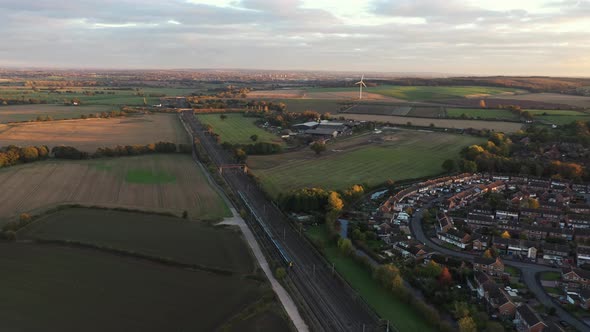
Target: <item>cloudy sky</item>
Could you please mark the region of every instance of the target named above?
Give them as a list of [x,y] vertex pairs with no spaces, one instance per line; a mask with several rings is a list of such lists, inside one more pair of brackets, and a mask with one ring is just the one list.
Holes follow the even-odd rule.
[[590,0],[282,0],[0,0],[0,33],[3,37],[0,49],[0,66],[37,66],[115,68],[221,68],[290,69],[477,74],[567,75],[590,76]]

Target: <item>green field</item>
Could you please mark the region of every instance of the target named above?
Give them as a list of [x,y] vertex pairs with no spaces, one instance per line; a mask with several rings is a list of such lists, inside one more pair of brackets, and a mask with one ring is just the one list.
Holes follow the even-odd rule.
[[492,119],[503,120],[509,120],[518,121],[520,118],[510,111],[503,109],[476,109],[454,108],[447,108],[446,110],[448,118],[461,118],[464,113],[468,118]]
[[[267,283],[246,278],[171,267],[132,258],[108,254],[93,250],[77,249],[58,246],[0,242],[0,265],[2,269],[2,282],[0,286],[0,319],[4,331],[44,331],[48,329],[55,331],[206,331],[219,330],[233,317],[256,304],[263,297],[268,298],[271,292]],[[272,298],[265,310],[249,319],[235,320],[230,330],[255,330],[255,326],[271,324],[268,330],[288,330],[288,323],[281,317],[280,307]]]
[[[327,259],[334,264],[337,271],[383,319],[389,320],[394,327],[399,331],[432,331],[432,328],[422,319],[418,315],[409,305],[397,299],[391,295],[376,282],[372,277],[370,272],[356,262],[351,258],[340,254],[336,246],[331,245],[325,247],[324,253]],[[310,228],[307,232],[308,236],[317,241],[327,242],[328,237],[324,225],[319,225]]]
[[252,273],[254,269],[254,263],[251,258],[249,249],[243,241],[239,232],[223,227],[218,227],[196,221],[187,221],[180,218],[148,214],[97,209],[71,208],[48,215],[37,221],[25,230],[20,236],[53,240],[69,240],[137,252],[156,257],[161,257],[187,264],[194,264],[246,273]]
[[65,119],[80,118],[81,115],[86,115],[104,112],[108,112],[119,109],[116,107],[104,105],[86,106],[80,106],[46,105],[15,105],[13,106],[0,106],[0,123],[30,121],[35,120],[40,116],[44,118],[48,116],[56,120]]
[[570,123],[577,120],[586,121],[590,121],[590,114],[584,112],[572,110],[526,110],[534,115],[535,120],[539,121],[543,121],[552,124],[562,125]]
[[208,124],[213,127],[213,131],[221,137],[221,142],[228,142],[234,144],[250,144],[255,143],[249,138],[254,134],[259,136],[257,142],[265,142],[282,143],[282,140],[277,136],[255,125],[257,118],[251,117],[245,117],[241,114],[224,114],[228,117],[222,120],[219,114],[200,114],[196,116],[203,124]]
[[159,103],[159,97],[150,97],[150,94],[164,94],[167,96],[186,96],[203,90],[186,88],[144,88],[133,88],[129,90],[112,90],[102,87],[70,87],[57,89],[61,93],[50,93],[47,89],[42,87],[37,91],[27,87],[4,87],[0,89],[0,99],[35,99],[46,100],[48,104],[63,104],[64,100],[70,100],[74,98],[78,98],[82,105],[144,105],[144,95],[147,103],[151,105]]
[[561,273],[557,272],[542,272],[540,275],[540,279],[543,280],[553,281],[557,281],[561,280]]
[[323,155],[317,156],[309,149],[270,157],[266,156],[251,156],[248,161],[249,166],[255,175],[259,177],[265,189],[274,196],[295,189],[305,187],[322,187],[326,189],[342,189],[352,185],[365,183],[375,185],[390,179],[396,181],[435,175],[443,172],[441,165],[445,159],[458,159],[460,150],[465,146],[484,143],[485,139],[476,137],[421,131],[397,131],[383,136],[383,142],[378,144],[366,141],[377,137],[372,135],[353,138],[328,146],[328,151]]
[[287,105],[287,110],[291,112],[303,112],[308,110],[315,111],[322,114],[327,113],[336,114],[339,109],[343,106],[343,103],[337,100],[329,99],[284,99],[286,100],[279,100]]
[[[463,98],[468,96],[487,95],[494,95],[521,92],[521,90],[507,88],[476,86],[439,86],[435,87],[429,86],[398,86],[382,85],[384,86],[369,87],[364,91],[368,92],[410,101],[421,101],[440,100],[458,98]],[[358,91],[358,88],[349,87],[351,88],[344,87],[340,88],[317,88],[307,89],[308,92],[335,92]]]

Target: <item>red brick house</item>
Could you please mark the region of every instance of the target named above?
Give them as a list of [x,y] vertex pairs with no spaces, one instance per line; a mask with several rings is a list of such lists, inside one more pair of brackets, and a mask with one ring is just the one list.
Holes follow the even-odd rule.
[[540,332],[544,330],[547,326],[538,315],[529,305],[525,304],[520,306],[516,309],[516,313],[514,322],[518,331],[527,332]]
[[474,271],[480,271],[488,274],[494,276],[501,276],[504,271],[504,264],[498,256],[496,259],[491,258],[479,257],[474,257]]

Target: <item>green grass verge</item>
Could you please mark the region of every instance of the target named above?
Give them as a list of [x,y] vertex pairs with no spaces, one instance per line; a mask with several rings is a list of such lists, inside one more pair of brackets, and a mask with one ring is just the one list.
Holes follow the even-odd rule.
[[[380,286],[372,277],[370,272],[351,258],[340,254],[336,246],[332,245],[326,245],[324,253],[327,259],[334,264],[337,271],[383,319],[389,320],[394,327],[399,331],[432,331],[433,329],[407,304],[393,296]],[[322,241],[327,244],[327,233],[323,225],[319,225],[310,228],[307,232],[308,236],[316,241]]]
[[516,268],[511,266],[505,266],[504,270],[505,272],[510,274],[513,277],[518,277],[520,275],[520,271]]
[[176,181],[176,177],[174,175],[163,172],[155,172],[150,170],[132,169],[133,170],[128,170],[125,179],[126,182],[132,183],[149,184],[172,183]]
[[559,272],[555,272],[549,271],[547,272],[542,272],[540,276],[540,279],[543,280],[552,281],[556,281],[561,280],[561,275]]
[[221,136],[221,142],[228,142],[234,144],[251,144],[255,143],[249,138],[253,135],[258,135],[258,142],[262,142],[283,143],[279,137],[255,125],[257,118],[249,117],[245,117],[241,114],[237,114],[224,114],[228,117],[222,120],[219,114],[200,114],[196,116],[202,123],[211,125],[214,132]]
[[563,291],[561,289],[553,287],[544,287],[544,289],[547,293],[557,295],[563,295]]

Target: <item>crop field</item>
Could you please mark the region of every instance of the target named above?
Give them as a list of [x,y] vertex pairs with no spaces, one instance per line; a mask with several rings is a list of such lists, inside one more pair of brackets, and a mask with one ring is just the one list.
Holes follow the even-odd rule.
[[304,96],[305,90],[297,89],[279,89],[275,90],[257,90],[249,92],[247,95],[248,98],[260,98],[264,99],[269,98],[300,98]]
[[[324,248],[325,255],[328,260],[333,263],[336,269],[360,295],[382,318],[389,320],[396,331],[410,332],[417,331],[432,331],[433,329],[409,306],[400,300],[395,298],[380,286],[371,276],[370,272],[356,262],[350,257],[340,254],[338,249],[335,245],[331,245]],[[329,239],[328,235],[323,225],[311,227],[306,234],[313,240],[326,243]]]
[[571,110],[526,110],[534,115],[535,120],[553,124],[562,125],[570,123],[577,120],[586,121],[590,121],[590,112],[586,111],[586,112]]
[[464,129],[471,128],[479,130],[486,129],[508,133],[515,132],[521,129],[521,123],[496,121],[449,119],[425,118],[394,116],[373,115],[367,114],[339,114],[348,119],[360,121],[374,121],[393,124],[406,124],[409,122],[414,125],[427,127],[433,124],[437,127],[441,128]]
[[407,116],[416,117],[420,117],[435,118],[444,117],[445,113],[445,108],[443,107],[434,107],[418,106],[414,106],[407,115]]
[[283,144],[281,138],[255,125],[257,118],[251,117],[245,117],[241,114],[237,114],[224,114],[228,117],[225,119],[221,119],[220,114],[199,114],[195,116],[204,124],[208,124],[212,126],[214,132],[220,135],[221,139],[221,142],[228,142],[234,144],[251,144],[254,142],[249,138],[254,134],[258,136],[257,142],[269,142]]
[[475,137],[431,132],[408,130],[395,130],[380,135],[368,134],[342,140],[328,146],[328,151],[323,155],[317,156],[309,149],[273,156],[251,156],[248,160],[248,164],[254,174],[259,177],[265,189],[274,196],[294,189],[306,187],[322,187],[328,189],[342,189],[352,185],[366,183],[373,185],[383,182],[389,179],[398,180],[416,178],[435,175],[443,171],[441,167],[443,161],[449,158],[458,158],[460,150],[465,146],[483,143],[484,139]]
[[24,212],[36,212],[50,208],[58,204],[70,203],[169,212],[179,214],[186,209],[191,219],[215,219],[231,216],[227,206],[217,192],[210,187],[205,176],[188,155],[166,154],[80,161],[47,161],[21,165],[0,169],[0,181],[3,189],[0,193],[0,221],[8,219]]
[[514,100],[529,101],[544,102],[544,103],[563,104],[583,108],[590,108],[590,97],[586,96],[567,95],[563,94],[551,93],[532,93],[528,94],[524,94],[513,96],[509,96],[505,98]]
[[353,106],[341,112],[342,113],[367,114],[385,115],[389,115],[406,116],[412,110],[412,106],[398,105],[369,104],[360,103]]
[[26,229],[25,237],[53,240],[68,240],[137,252],[156,257],[163,257],[178,262],[189,264],[194,264],[234,271],[246,274],[254,272],[254,263],[251,258],[249,249],[238,231],[224,226],[215,226],[199,221],[188,221],[175,217],[129,212],[97,209],[77,208],[70,208],[47,215],[38,220]]
[[93,114],[103,112],[109,112],[115,109],[114,107],[104,105],[88,106],[77,106],[77,107],[58,105],[12,105],[10,106],[0,106],[0,123],[15,122],[29,121],[37,119],[40,116],[44,118],[48,116],[54,119],[65,119],[78,118],[83,115]]
[[[414,101],[432,101],[456,98],[483,97],[493,95],[512,95],[516,93],[521,93],[524,91],[515,89],[494,87],[474,86],[454,86],[450,87],[442,86],[435,87],[427,86],[394,86],[382,85],[384,86],[369,87],[365,90],[367,94],[376,94],[401,100]],[[345,87],[341,88],[316,88],[308,89],[308,95],[312,96],[315,93],[357,92],[358,94],[358,89],[351,87]]]
[[322,114],[327,113],[335,114],[342,108],[346,107],[346,101],[341,99],[286,99],[284,100],[277,100],[287,104],[287,110],[291,112],[303,112],[308,110],[315,111]]
[[152,115],[133,116],[103,119],[88,119],[24,123],[0,125],[0,142],[3,147],[11,144],[19,146],[38,145],[47,145],[51,147],[61,145],[73,146],[84,151],[93,152],[99,147],[111,147],[117,145],[128,145],[139,144],[143,145],[160,141],[165,141],[177,143],[188,143],[189,139],[177,116],[172,114],[150,114]]
[[[0,289],[0,318],[4,331],[43,331],[50,325],[52,330],[67,331],[170,331],[199,330],[208,331],[219,330],[226,325],[231,318],[256,305],[260,299],[271,293],[267,283],[246,278],[240,275],[225,275],[196,270],[190,270],[167,266],[147,261],[105,253],[100,251],[48,245],[2,242],[0,246],[0,264],[3,268]],[[234,330],[255,330],[255,326],[271,321],[271,330],[285,330],[289,327],[284,319],[268,319],[275,316],[276,304],[264,309],[263,314],[254,314],[251,320],[238,319],[230,326]]]
[[468,118],[490,119],[505,120],[509,120],[518,121],[519,117],[510,111],[505,109],[477,109],[455,108],[447,108],[446,110],[449,118],[460,118],[464,113]]
[[156,87],[144,88],[112,89],[101,87],[70,87],[60,88],[53,92],[46,88],[41,87],[37,92],[29,87],[16,86],[12,87],[0,87],[0,99],[38,99],[47,101],[48,104],[63,104],[64,100],[71,100],[75,98],[80,100],[81,105],[107,105],[112,106],[119,105],[144,105],[144,96],[147,103],[151,105],[159,103],[159,97],[153,97],[149,94],[164,94],[167,96],[185,96],[195,92],[199,92],[199,89],[179,88],[162,88]]

